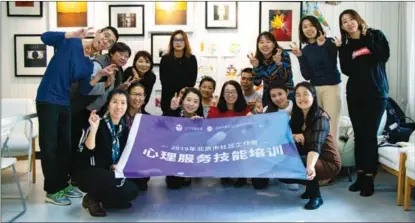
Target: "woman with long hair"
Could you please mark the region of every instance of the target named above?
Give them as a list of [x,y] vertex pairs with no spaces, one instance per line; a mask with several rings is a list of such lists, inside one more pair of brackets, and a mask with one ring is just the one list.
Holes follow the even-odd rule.
[[366,23],[356,11],[349,9],[342,12],[339,18],[342,45],[339,50],[339,56],[341,69],[343,73],[349,77],[346,88],[348,109],[354,132],[355,140],[355,152],[356,168],[358,172],[357,180],[348,189],[353,192],[360,191],[360,196],[371,196],[374,192],[374,178],[377,172],[378,152],[377,132],[380,124],[382,115],[385,111],[389,94],[389,86],[385,66],[390,56],[390,50],[388,41],[384,35],[380,30],[369,28]]
[[182,30],[177,30],[171,34],[170,38],[168,52],[161,57],[160,68],[160,80],[162,88],[161,103],[161,108],[163,113],[169,110],[171,100],[175,94],[185,87],[194,87],[196,82],[198,69],[196,57],[192,53],[187,34]]
[[[293,100],[293,95],[292,91],[294,87],[293,76],[291,68],[291,62],[289,54],[282,48],[278,44],[278,43],[272,33],[268,32],[263,32],[257,37],[256,46],[256,51],[255,55],[248,55],[250,62],[253,67],[254,75],[254,84],[258,86],[264,81],[264,92],[268,91],[268,86],[272,83],[277,81],[281,81],[285,83],[290,92],[288,97]],[[266,106],[269,102],[266,97],[263,96],[263,105]]]
[[319,188],[319,180],[324,180],[331,179],[338,174],[341,168],[341,162],[339,153],[336,145],[335,140],[330,132],[330,116],[319,106],[315,87],[311,84],[307,82],[303,82],[296,85],[294,90],[295,94],[295,102],[293,106],[290,125],[297,148],[303,162],[306,168],[307,180],[280,180],[287,183],[297,183],[306,185],[306,191],[300,197],[304,199],[309,199],[309,202],[305,205],[305,209],[311,210],[319,208],[324,203]]

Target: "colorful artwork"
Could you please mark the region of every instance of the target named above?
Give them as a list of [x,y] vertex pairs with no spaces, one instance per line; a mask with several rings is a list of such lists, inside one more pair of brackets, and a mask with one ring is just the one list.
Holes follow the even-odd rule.
[[136,27],[136,13],[118,13],[117,16],[117,27],[120,28],[129,28]]
[[187,23],[187,2],[156,2],[155,5],[155,25],[186,25]]
[[317,2],[305,2],[303,8],[302,16],[305,17],[303,16],[311,15],[316,17],[324,28],[330,30],[330,27],[327,21],[324,17],[319,7],[319,3]]
[[226,76],[229,79],[236,78],[237,76],[237,68],[232,64],[231,64],[227,67]]
[[271,32],[275,37],[277,41],[292,41],[292,14],[293,14],[292,10],[279,10],[271,9],[273,10],[269,10],[269,32]]
[[57,8],[57,27],[88,27],[88,23],[87,2],[56,2]]

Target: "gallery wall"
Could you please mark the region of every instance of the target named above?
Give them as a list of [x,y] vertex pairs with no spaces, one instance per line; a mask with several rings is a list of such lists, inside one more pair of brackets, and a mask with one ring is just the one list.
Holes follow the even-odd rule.
[[[259,28],[259,2],[238,2],[238,29],[223,30],[219,29],[215,30],[205,28],[205,2],[193,2],[193,28],[189,35],[194,54],[196,55],[200,66],[213,67],[213,71],[202,68],[201,73],[209,72],[218,82],[217,94],[219,92],[221,84],[228,79],[226,75],[227,69],[232,64],[239,72],[242,68],[250,66],[246,54],[254,51]],[[330,27],[327,31],[328,36],[339,35],[338,15],[345,9],[352,8],[359,12],[369,25],[382,30],[390,42],[391,57],[387,65],[392,97],[397,98],[402,98],[402,104],[406,100],[406,96],[401,87],[397,77],[401,72],[401,64],[398,52],[399,34],[402,30],[393,18],[400,18],[401,12],[404,8],[404,2],[343,2],[335,6],[324,4],[319,4],[320,9]],[[50,14],[54,12],[54,8],[50,8],[50,2],[43,2],[43,18],[8,17],[6,11],[6,2],[1,2],[1,31],[2,35],[1,42],[2,53],[1,58],[1,98],[28,98],[35,99],[37,88],[40,82],[41,77],[14,77],[14,34],[41,34],[49,29],[51,19],[57,19]],[[92,24],[94,28],[101,28],[108,25],[108,5],[125,4],[134,4],[145,5],[145,37],[122,37],[118,40],[129,44],[134,53],[140,50],[151,50],[150,30],[153,25],[154,11],[154,2],[94,2]],[[226,44],[236,43],[240,45],[240,53],[236,56],[203,57],[199,50],[202,41],[206,47],[209,43]],[[298,60],[291,53],[292,66],[295,83],[303,81],[299,68]],[[159,109],[155,107],[153,102],[156,95],[154,91],[151,100],[146,109],[155,114],[160,114]],[[158,78],[153,91],[161,89]],[[347,77],[342,74],[343,86],[343,95]],[[343,103],[343,113],[347,114],[346,103]],[[158,75],[158,66],[155,66],[153,71]],[[132,58],[127,62],[130,67]],[[294,24],[295,29],[298,24]]]

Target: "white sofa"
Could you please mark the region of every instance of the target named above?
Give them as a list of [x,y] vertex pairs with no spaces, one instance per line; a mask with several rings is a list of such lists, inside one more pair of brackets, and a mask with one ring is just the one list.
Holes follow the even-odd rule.
[[[413,150],[409,150],[405,153],[407,153],[407,158],[405,164],[406,171],[405,174],[405,179],[404,198],[404,209],[405,211],[409,210],[410,201],[411,197],[411,193],[412,187],[415,187],[415,148],[411,149]],[[414,146],[415,144],[415,132],[413,132],[410,137],[409,141],[413,143]]]

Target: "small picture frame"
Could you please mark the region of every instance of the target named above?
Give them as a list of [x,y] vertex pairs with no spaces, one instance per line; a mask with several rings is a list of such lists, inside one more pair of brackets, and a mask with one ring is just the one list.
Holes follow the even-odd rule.
[[41,34],[15,34],[14,37],[15,53],[14,51],[15,77],[42,77],[44,74],[51,58],[53,57],[54,51],[53,47],[48,46],[41,41]]
[[144,5],[109,5],[109,25],[117,28],[120,36],[144,36],[145,32],[145,16]]
[[43,2],[39,1],[17,1],[13,2],[9,1],[7,3],[7,16],[10,17],[43,17]]
[[161,58],[164,53],[167,52],[171,35],[173,33],[152,33],[151,36],[151,53],[154,65],[160,65]]
[[238,29],[238,2],[205,2],[205,29]]

